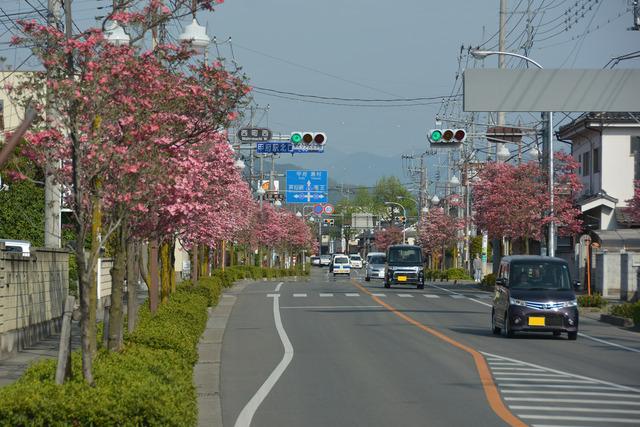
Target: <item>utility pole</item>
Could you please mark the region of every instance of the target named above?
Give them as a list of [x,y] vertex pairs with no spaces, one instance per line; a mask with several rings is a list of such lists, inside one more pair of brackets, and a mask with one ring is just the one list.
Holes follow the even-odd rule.
[[[59,162],[48,157],[45,167],[45,199],[44,214],[45,218],[44,233],[44,241],[45,247],[54,248],[61,248],[61,185],[55,182],[54,172],[59,169]],[[50,26],[59,29],[61,21],[61,0],[48,0],[47,23]],[[71,32],[70,13],[65,27],[67,38],[71,37]],[[48,110],[49,119],[56,125],[58,125],[57,119],[53,110]]]
[[[500,0],[499,25],[499,51],[504,53],[505,45],[507,6],[507,0]],[[495,237],[492,241],[493,267],[493,273],[497,274],[500,265],[501,257],[501,240]],[[505,112],[497,112],[497,127],[504,126],[505,120]],[[500,54],[498,57],[498,68],[500,69],[505,68],[505,55]],[[495,161],[499,162],[498,155],[503,144],[501,143],[496,143],[496,154]]]

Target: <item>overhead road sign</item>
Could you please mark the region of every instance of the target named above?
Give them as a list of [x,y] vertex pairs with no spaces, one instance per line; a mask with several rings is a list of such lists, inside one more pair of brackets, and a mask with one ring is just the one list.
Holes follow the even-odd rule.
[[256,145],[256,153],[261,154],[269,154],[288,153],[292,153],[292,144],[289,142],[277,142],[269,141],[267,142],[258,142]]
[[558,112],[620,112],[637,111],[640,98],[640,69],[598,70],[542,69],[465,69],[463,77],[464,111],[543,112],[551,111]]
[[237,136],[240,141],[245,142],[264,142],[272,140],[273,135],[271,130],[267,128],[255,128],[251,127],[249,128],[242,128],[237,132]]
[[286,170],[286,203],[328,203],[328,175],[327,171],[303,170]]

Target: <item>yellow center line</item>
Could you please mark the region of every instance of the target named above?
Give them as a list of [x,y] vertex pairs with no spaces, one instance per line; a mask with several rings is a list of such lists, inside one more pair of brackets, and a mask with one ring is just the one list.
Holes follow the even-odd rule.
[[485,395],[492,410],[503,420],[512,427],[525,427],[528,426],[519,419],[506,407],[501,398],[488,366],[482,354],[476,350],[453,339],[443,333],[429,327],[401,312],[380,298],[374,295],[352,277],[351,281],[359,290],[367,294],[376,302],[397,316],[409,323],[449,344],[454,346],[468,353],[473,357]]

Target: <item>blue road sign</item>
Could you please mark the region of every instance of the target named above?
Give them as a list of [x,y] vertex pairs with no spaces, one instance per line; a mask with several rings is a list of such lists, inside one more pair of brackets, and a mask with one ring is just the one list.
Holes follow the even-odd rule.
[[286,170],[286,203],[328,203],[328,175],[327,171],[297,170]]
[[270,142],[258,142],[256,145],[256,153],[260,154],[283,153],[291,153],[293,149],[291,142],[274,142],[268,141]]

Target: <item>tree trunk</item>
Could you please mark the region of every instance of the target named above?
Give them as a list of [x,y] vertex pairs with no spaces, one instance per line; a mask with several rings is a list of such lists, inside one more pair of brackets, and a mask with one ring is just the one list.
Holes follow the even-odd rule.
[[168,302],[171,285],[170,280],[171,270],[170,265],[169,244],[166,240],[162,242],[161,247],[160,255],[161,261],[161,301],[163,304]]
[[121,348],[123,328],[123,296],[125,273],[125,269],[127,257],[126,248],[126,221],[123,220],[116,231],[114,262],[111,271],[112,284],[111,303],[109,311],[109,328],[103,332],[108,335],[108,342],[107,347],[109,351],[117,351]]
[[169,248],[170,254],[169,252],[170,266],[170,293],[174,293],[177,289],[177,285],[176,280],[177,282],[175,267],[175,239],[172,237]]
[[[98,285],[97,269],[93,268],[90,278],[89,301],[89,317],[90,331],[89,342],[92,359],[97,354],[97,337],[96,322]],[[100,199],[95,195],[91,195],[93,205],[91,231],[91,253],[94,254],[100,252],[101,240],[101,235],[102,215]],[[94,190],[98,190],[100,186],[100,182],[96,182]],[[98,262],[100,262],[100,258],[98,255]]]
[[194,244],[192,248],[191,272],[191,280],[194,285],[198,280],[198,267],[199,263],[198,252],[198,245]]
[[226,241],[224,240],[222,240],[221,245],[221,267],[222,271],[224,271],[226,266]]
[[210,276],[209,268],[210,252],[210,248],[211,247],[202,245],[202,247],[200,251],[201,256],[200,257],[200,270],[202,277],[206,277]]
[[128,332],[131,333],[135,328],[137,317],[137,292],[139,273],[137,258],[138,256],[138,245],[132,242],[129,242],[127,248],[127,287],[128,291],[127,296],[127,310]]
[[151,313],[155,314],[158,308],[159,302],[159,289],[158,258],[158,240],[154,238],[150,241],[149,248],[149,272],[150,280],[149,295],[150,309]]

